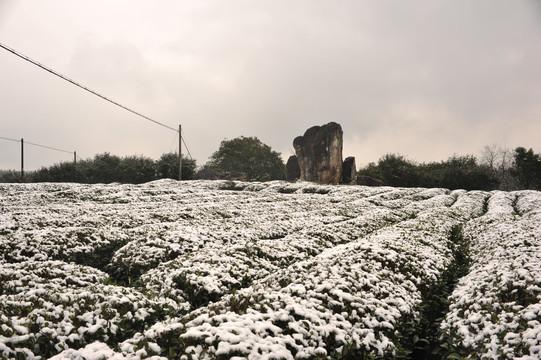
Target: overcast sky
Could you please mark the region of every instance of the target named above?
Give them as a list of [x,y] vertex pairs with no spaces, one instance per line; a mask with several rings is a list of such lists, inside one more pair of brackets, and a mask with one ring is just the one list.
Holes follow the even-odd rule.
[[[175,128],[182,124],[186,142],[198,165],[203,165],[224,139],[253,135],[286,157],[294,153],[292,140],[310,127],[336,121],[344,130],[344,156],[355,156],[358,168],[388,153],[398,153],[418,162],[445,160],[452,155],[479,155],[484,146],[494,144],[512,149],[520,145],[541,152],[541,0],[432,0],[404,1],[398,0],[350,1],[286,0],[144,1],[0,0],[0,42],[80,83],[151,118]],[[116,155],[142,155],[157,159],[163,153],[177,151],[176,133],[136,116],[74,86],[0,48],[0,137],[15,138],[74,152],[84,159],[106,151]],[[73,155],[26,145],[25,168],[31,170],[72,159]],[[20,144],[0,139],[0,169],[20,168]]]

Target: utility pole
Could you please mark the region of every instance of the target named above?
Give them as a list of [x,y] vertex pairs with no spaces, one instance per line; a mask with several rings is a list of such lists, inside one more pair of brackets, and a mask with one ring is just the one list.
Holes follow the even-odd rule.
[[74,151],[74,163],[76,166],[77,160],[76,151]]
[[182,180],[182,139],[181,130],[181,126],[179,123],[179,181]]
[[25,139],[21,138],[21,179],[23,182],[24,178],[24,140]]

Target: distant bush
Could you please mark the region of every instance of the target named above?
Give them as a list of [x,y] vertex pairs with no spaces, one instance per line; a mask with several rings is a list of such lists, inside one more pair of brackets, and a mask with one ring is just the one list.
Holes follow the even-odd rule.
[[359,171],[359,175],[366,175],[380,180],[389,186],[414,187],[419,186],[419,179],[418,166],[413,162],[398,154],[387,154],[380,158],[377,165],[372,163]]
[[[90,183],[131,183],[138,184],[164,178],[178,179],[179,160],[178,154],[172,153],[163,154],[160,159],[156,161],[147,157],[134,155],[121,157],[107,153],[97,154],[94,158],[77,162],[62,162],[27,173],[22,180],[19,172],[12,170],[0,172],[0,182],[67,182]],[[194,178],[196,166],[196,161],[192,159],[182,158],[182,180],[190,180]]]
[[[156,163],[157,177],[161,179],[164,178],[178,179],[179,163],[178,153],[167,153],[162,155],[160,159]],[[182,162],[182,180],[193,180],[195,177],[196,169],[197,165],[195,160],[186,158],[183,155]]]
[[234,139],[222,141],[218,150],[212,154],[208,162],[204,167],[205,172],[214,171],[222,174],[228,178],[234,177],[248,181],[260,181],[281,180],[285,179],[285,165],[281,158],[280,153],[272,150],[271,147],[263,143],[257,137],[246,137],[242,136]]
[[481,162],[471,155],[463,156],[452,156],[447,161],[424,163],[419,164],[398,154],[387,154],[380,158],[377,164],[372,162],[358,171],[358,175],[365,175],[380,180],[387,186],[441,188],[475,190],[493,190],[497,189],[507,191],[529,189],[541,190],[541,154],[536,154],[531,148],[527,150],[523,147],[518,147],[513,151],[492,145],[485,147],[482,153]]
[[535,154],[531,148],[527,150],[523,147],[519,147],[515,149],[514,173],[523,189],[534,189],[541,190],[541,154]]
[[419,167],[419,185],[423,187],[439,187],[451,189],[482,190],[490,190],[498,188],[499,182],[495,173],[487,166],[479,164],[474,156],[454,156],[445,161],[438,163],[421,164]]
[[0,183],[17,183],[22,181],[20,171],[12,170],[0,170]]
[[499,182],[495,172],[488,166],[483,164],[479,164],[474,156],[453,156],[446,161],[418,164],[405,158],[401,155],[395,154],[387,154],[380,159],[377,164],[371,163],[367,166],[359,170],[358,175],[366,175],[381,180],[386,185],[404,187],[417,187],[480,190],[490,190],[498,188]]

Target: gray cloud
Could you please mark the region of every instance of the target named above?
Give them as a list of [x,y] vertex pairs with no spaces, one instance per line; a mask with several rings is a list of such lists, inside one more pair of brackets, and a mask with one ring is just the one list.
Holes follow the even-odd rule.
[[[9,2],[0,22],[0,41],[13,47],[100,92],[155,119],[175,127],[182,122],[191,152],[202,165],[225,137],[256,136],[287,157],[292,151],[292,139],[313,125],[334,121],[341,123],[345,133],[345,155],[354,155],[362,165],[389,152],[398,152],[418,161],[442,160],[451,155],[477,153],[484,145],[495,143],[508,147],[525,146],[539,150],[541,81],[539,40],[541,36],[540,7],[536,1],[340,1],[237,1],[133,2],[98,2],[88,3],[23,1]],[[64,83],[3,52],[0,81],[10,86],[0,88],[1,136],[30,138],[59,147],[75,147],[87,157],[106,150],[119,155],[138,153],[156,158],[175,147],[174,133],[150,124]],[[34,166],[62,160],[55,154],[42,153]],[[0,167],[17,167],[12,153],[0,156]]]

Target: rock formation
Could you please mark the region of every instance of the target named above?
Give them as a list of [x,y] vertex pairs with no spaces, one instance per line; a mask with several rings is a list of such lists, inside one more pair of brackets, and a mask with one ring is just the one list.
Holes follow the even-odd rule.
[[336,123],[332,122],[322,126],[315,126],[307,130],[304,135],[295,138],[293,142],[300,169],[300,179],[321,184],[337,184],[341,182],[342,178],[342,156],[343,134],[341,126]]
[[301,177],[301,174],[299,164],[297,157],[297,156],[293,155],[289,157],[289,158],[286,165],[286,180],[289,181],[295,181]]
[[341,183],[344,184],[349,185],[353,185],[357,183],[356,181],[357,173],[356,175],[356,170],[355,157],[347,157],[344,161],[342,165],[342,178]]
[[357,178],[357,183],[358,185],[373,186],[383,186],[384,184],[383,182],[377,179],[373,178],[369,176],[363,175],[359,175]]

